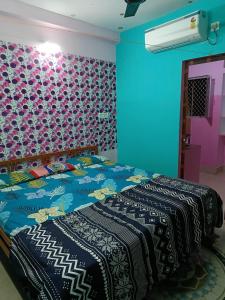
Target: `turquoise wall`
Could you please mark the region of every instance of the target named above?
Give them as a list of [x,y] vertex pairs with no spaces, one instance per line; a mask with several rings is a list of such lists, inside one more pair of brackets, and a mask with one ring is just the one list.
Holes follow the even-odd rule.
[[[182,61],[193,58],[205,56],[225,52],[225,0],[201,0],[182,9],[176,11],[169,15],[134,28],[121,33],[121,41],[117,48],[117,96],[118,148],[118,162],[125,163],[172,176],[177,176],[178,172],[179,138],[180,116],[181,80],[182,68]],[[163,52],[157,54],[153,54],[145,50],[144,43],[144,31],[152,27],[194,11],[199,9],[207,11],[209,15],[209,22],[216,21],[221,21],[218,44],[214,46],[209,45],[207,41],[186,46]]]

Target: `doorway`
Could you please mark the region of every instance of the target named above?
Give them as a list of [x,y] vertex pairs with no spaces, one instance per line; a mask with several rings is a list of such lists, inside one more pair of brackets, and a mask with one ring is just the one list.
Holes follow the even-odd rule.
[[[222,122],[223,113],[225,115],[225,87],[224,90],[224,109],[221,102],[222,113],[221,111],[221,120],[214,117],[215,109],[219,109],[215,105],[215,99],[213,99],[215,85],[215,81],[206,70],[213,63],[217,64],[216,68],[221,64],[225,71],[225,67],[224,63],[225,59],[225,53],[217,55],[194,59],[183,62],[182,75],[182,87],[181,110],[180,142],[179,169],[179,176],[185,179],[206,184],[215,177],[216,173],[222,170],[224,163],[224,147],[222,151],[217,149],[215,151],[220,151],[221,163],[223,159],[223,164],[215,163],[215,169],[205,168],[206,173],[204,177],[199,175],[207,155],[212,160],[214,155],[211,153],[212,144],[209,140],[208,142],[209,136],[206,131],[207,125],[213,132],[212,128],[216,129],[215,121],[219,127],[217,134],[217,143],[224,146],[225,140],[225,117]],[[204,94],[204,97],[199,97],[195,95],[199,95],[198,88],[201,92],[201,96]],[[201,140],[205,138],[206,142],[203,146]],[[221,80],[225,82],[225,75]],[[193,134],[194,127],[196,130],[195,134]],[[201,107],[197,106],[201,102]],[[197,133],[198,130],[199,139],[198,140]],[[207,142],[211,147],[207,146]],[[196,97],[198,98],[195,104]],[[204,71],[199,72],[200,69]]]

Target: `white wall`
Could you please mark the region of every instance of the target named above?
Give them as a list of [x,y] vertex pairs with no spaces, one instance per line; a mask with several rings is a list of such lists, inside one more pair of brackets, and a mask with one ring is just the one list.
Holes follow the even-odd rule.
[[82,34],[66,30],[54,28],[49,27],[19,19],[14,17],[6,16],[0,16],[0,40],[31,45],[37,45],[47,41],[53,42],[59,44],[63,52],[66,52],[105,60],[115,62],[115,43],[106,39],[102,39],[89,35]]

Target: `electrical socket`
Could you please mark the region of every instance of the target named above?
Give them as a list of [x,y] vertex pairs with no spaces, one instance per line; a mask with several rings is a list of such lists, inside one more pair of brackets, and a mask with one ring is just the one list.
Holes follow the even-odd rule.
[[109,113],[107,112],[101,112],[103,113],[98,113],[98,117],[101,119],[108,119],[109,115]]
[[218,31],[220,28],[220,22],[219,21],[211,23],[211,32]]

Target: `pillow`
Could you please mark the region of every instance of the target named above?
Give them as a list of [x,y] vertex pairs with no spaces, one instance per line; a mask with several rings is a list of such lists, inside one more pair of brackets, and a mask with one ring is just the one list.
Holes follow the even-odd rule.
[[56,162],[52,162],[47,165],[45,165],[33,168],[29,170],[29,173],[33,175],[35,178],[39,178],[53,174],[69,171],[75,169],[73,165],[69,163]]
[[94,164],[101,164],[102,162],[103,161],[96,156],[90,156],[84,155],[86,156],[79,156],[73,157],[69,159],[67,159],[67,162],[71,164],[76,168],[80,168]]
[[107,157],[99,155],[94,155],[93,157],[97,158],[98,159],[102,162],[110,160],[107,158]]
[[94,155],[94,157],[100,160],[102,164],[108,166],[112,166],[116,164],[116,162],[112,160],[111,160],[108,158],[104,156],[96,155]]
[[5,174],[1,174],[0,177],[0,189],[7,187],[12,186],[19,183],[30,181],[36,178],[31,174],[27,171],[29,170],[24,170],[22,171],[18,171],[10,172]]
[[54,163],[51,163],[45,166],[45,167],[49,172],[54,173],[59,173],[71,170],[74,170],[75,169],[73,165],[69,163],[56,162],[52,162]]
[[45,177],[43,176],[48,176],[50,174],[48,170],[44,167],[46,166],[38,166],[40,167],[36,167],[29,170],[29,173],[35,177],[36,178]]

